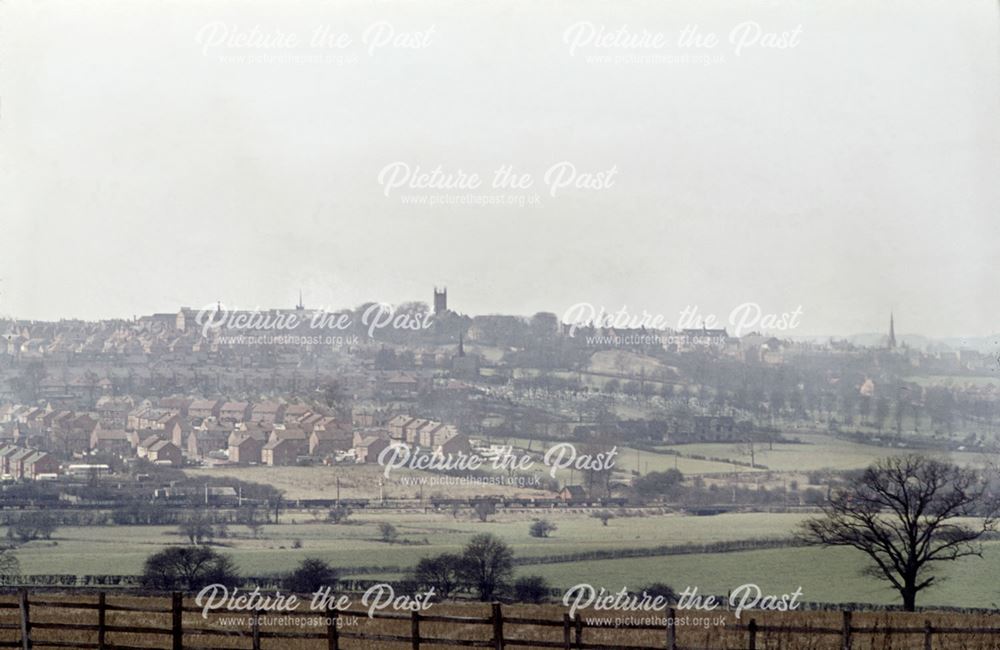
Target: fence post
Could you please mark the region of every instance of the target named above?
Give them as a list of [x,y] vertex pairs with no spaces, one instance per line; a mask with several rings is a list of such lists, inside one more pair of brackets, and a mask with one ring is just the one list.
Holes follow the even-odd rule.
[[30,635],[30,616],[28,594],[27,590],[23,588],[19,591],[20,615],[20,624],[23,650],[30,650],[32,646]]
[[495,650],[504,650],[504,645],[503,618],[501,604],[498,602],[493,602],[492,607],[493,638]]
[[183,650],[183,630],[182,626],[183,604],[183,594],[175,591],[172,595],[172,650]]
[[852,614],[851,610],[844,610],[842,613],[843,617],[842,630],[842,646],[843,650],[851,650],[852,644],[852,628],[851,626]]
[[575,626],[575,644],[577,648],[581,648],[582,646],[583,621],[581,616],[577,615],[574,620]]
[[98,593],[98,646],[99,650],[106,650],[106,595],[104,591]]
[[933,629],[929,620],[925,620],[924,635],[924,650],[932,650],[932,639]]
[[571,650],[571,638],[570,633],[571,625],[571,621],[570,617],[568,613],[563,613],[563,638],[564,650]]
[[756,641],[757,633],[757,624],[755,619],[751,618],[748,625],[748,634],[749,632],[748,646],[749,650],[756,650],[757,645]]
[[251,634],[252,650],[261,650],[260,631],[260,620],[261,610],[255,610],[251,622]]
[[419,612],[415,610],[411,612],[411,632],[412,646],[413,650],[419,650],[421,641],[419,626]]
[[667,610],[666,633],[666,643],[668,650],[677,650],[676,637],[676,629],[674,624],[676,613],[674,608],[670,608]]
[[338,628],[339,610],[331,606],[328,606],[327,613],[327,634],[328,650],[339,650],[339,630]]

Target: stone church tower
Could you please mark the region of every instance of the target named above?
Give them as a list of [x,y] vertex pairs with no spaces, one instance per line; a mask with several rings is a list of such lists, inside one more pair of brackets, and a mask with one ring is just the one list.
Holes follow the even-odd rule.
[[447,302],[447,289],[446,287],[439,291],[436,286],[434,289],[434,314],[442,314],[448,311]]

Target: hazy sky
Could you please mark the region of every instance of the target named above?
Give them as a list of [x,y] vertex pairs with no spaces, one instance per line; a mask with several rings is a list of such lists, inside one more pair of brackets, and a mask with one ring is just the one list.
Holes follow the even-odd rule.
[[[803,311],[796,335],[883,330],[892,308],[900,331],[942,336],[1000,332],[1000,125],[1000,30],[996,0],[881,1],[594,2],[590,1],[254,2],[5,0],[0,15],[0,314],[37,318],[129,316],[215,302],[242,307],[293,305],[301,287],[308,306],[345,307],[368,301],[430,300],[433,285],[448,285],[451,307],[464,313],[564,311],[574,302],[675,316],[689,304],[724,320],[736,305],[753,301],[766,312]],[[386,187],[379,174],[392,164],[481,176],[478,189]],[[561,161],[573,165],[578,175],[614,171],[597,189],[562,188],[552,197],[545,172]],[[534,180],[527,189],[491,188],[494,169],[509,165]],[[524,200],[526,205],[428,205],[448,198]]]

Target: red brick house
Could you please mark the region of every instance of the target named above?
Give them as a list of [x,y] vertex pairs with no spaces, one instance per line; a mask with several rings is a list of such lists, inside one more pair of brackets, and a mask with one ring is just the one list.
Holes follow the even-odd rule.
[[379,454],[391,444],[392,440],[387,436],[359,434],[355,436],[354,446],[356,459],[357,463],[373,463],[377,462]]
[[194,458],[201,458],[206,456],[211,452],[226,449],[231,431],[228,427],[217,426],[213,423],[212,425],[195,429],[188,433],[186,446],[187,456]]
[[294,465],[299,455],[302,448],[301,442],[288,438],[272,438],[263,448],[261,454],[261,462],[267,465],[273,466]]
[[169,440],[160,440],[148,448],[147,455],[148,460],[156,464],[178,466],[182,465],[182,456],[180,448],[175,445]]
[[285,411],[285,405],[277,402],[268,401],[252,405],[250,420],[254,422],[264,422],[279,423],[283,422]]
[[188,417],[203,419],[211,417],[218,418],[222,404],[220,400],[194,400],[188,408]]
[[237,423],[249,421],[252,410],[251,404],[247,402],[227,402],[220,408],[218,417],[220,421],[227,421],[233,423]]
[[263,440],[256,437],[251,433],[245,432],[233,432],[230,436],[228,441],[229,457],[230,462],[242,465],[253,464],[260,464],[262,455]]
[[45,452],[39,451],[35,451],[23,461],[23,478],[27,480],[36,480],[40,474],[58,474],[60,470],[60,463],[56,458]]
[[127,455],[131,452],[132,448],[128,433],[122,429],[113,429],[105,430],[98,426],[91,435],[90,442],[90,449],[101,452],[123,455]]

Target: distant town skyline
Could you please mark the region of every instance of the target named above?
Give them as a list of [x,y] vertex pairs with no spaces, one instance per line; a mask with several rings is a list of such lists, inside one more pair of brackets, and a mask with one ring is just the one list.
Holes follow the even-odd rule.
[[[738,318],[734,321],[729,319],[714,321],[704,318],[717,316],[711,312],[693,309],[689,306],[679,312],[675,320],[667,320],[668,314],[652,313],[645,320],[646,324],[657,317],[667,323],[663,328],[654,327],[650,329],[666,329],[678,331],[688,328],[700,328],[704,327],[726,329],[730,336],[740,336],[750,333],[763,333],[791,339],[818,339],[859,336],[864,337],[879,336],[887,339],[890,348],[896,347],[897,343],[905,345],[905,338],[925,338],[930,340],[979,339],[997,338],[992,347],[1000,348],[1000,332],[979,334],[974,333],[955,336],[932,336],[914,329],[896,333],[894,312],[888,312],[887,328],[845,332],[815,333],[801,332],[796,326],[790,329],[761,327],[759,318],[753,323]],[[332,312],[355,309],[368,302],[380,302],[398,305],[409,303],[424,303],[430,311],[436,312],[447,309],[466,316],[506,315],[528,318],[538,313],[550,313],[555,315],[561,323],[569,324],[574,320],[569,312],[558,312],[551,309],[542,309],[529,313],[521,313],[490,311],[479,313],[468,312],[447,302],[447,285],[441,285],[443,296],[434,286],[434,294],[430,300],[417,298],[390,302],[373,298],[354,305],[316,305],[307,303],[303,291],[298,291],[295,304],[257,305],[252,306],[230,303],[220,300],[202,305],[183,304],[171,309],[159,309],[148,312],[92,318],[64,316],[53,319],[36,319],[7,314],[0,310],[0,319],[29,320],[48,322],[63,320],[99,321],[106,320],[129,320],[158,314],[178,312],[185,309],[200,310],[220,307],[229,311],[244,310],[302,310],[309,311],[322,310]],[[627,317],[639,322],[641,314],[628,313]],[[745,319],[749,311],[744,309],[739,315]],[[594,323],[597,319],[585,319],[579,322]],[[612,313],[607,315],[607,323],[611,323]],[[629,329],[625,326],[617,329]]]

